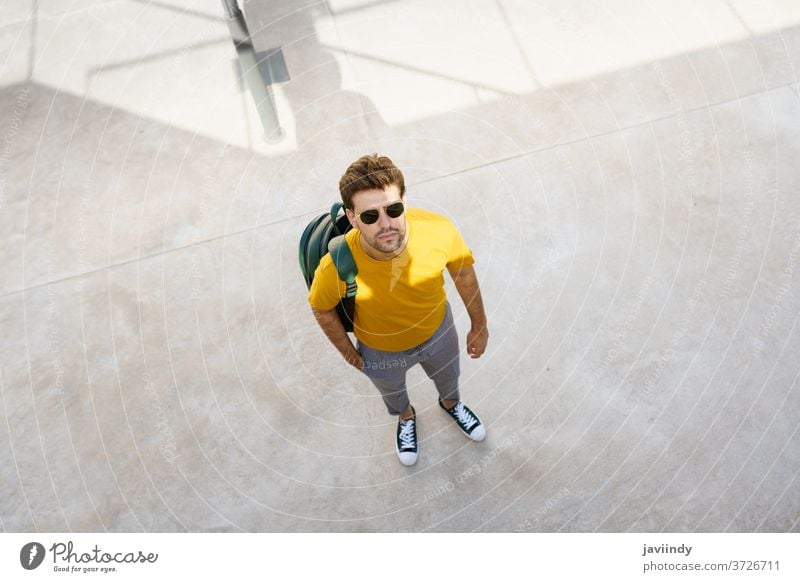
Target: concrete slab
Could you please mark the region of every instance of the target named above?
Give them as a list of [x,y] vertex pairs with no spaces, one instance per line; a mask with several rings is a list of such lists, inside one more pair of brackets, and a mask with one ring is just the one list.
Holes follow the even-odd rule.
[[[122,111],[34,85],[19,85],[0,91],[4,109],[12,113],[6,124],[6,133],[14,131],[7,143],[6,184],[6,198],[8,217],[0,227],[9,243],[0,253],[11,269],[0,287],[8,292],[116,264],[294,216],[324,209],[334,197],[341,170],[364,150],[348,148],[345,144],[364,143],[365,127],[355,119],[318,129],[314,145],[289,157],[266,158]],[[314,153],[326,149],[324,156]]]

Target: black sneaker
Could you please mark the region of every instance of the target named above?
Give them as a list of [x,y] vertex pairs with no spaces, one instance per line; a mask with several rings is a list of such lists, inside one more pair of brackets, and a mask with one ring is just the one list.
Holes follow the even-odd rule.
[[447,409],[443,404],[441,399],[439,399],[439,405],[444,410],[454,419],[463,433],[471,439],[475,441],[481,441],[485,439],[486,435],[486,431],[479,418],[465,405],[460,400],[452,409]]
[[412,405],[412,418],[405,420],[401,418],[398,422],[396,440],[396,450],[401,463],[406,466],[410,466],[416,463],[419,449],[417,438],[416,425],[416,414]]

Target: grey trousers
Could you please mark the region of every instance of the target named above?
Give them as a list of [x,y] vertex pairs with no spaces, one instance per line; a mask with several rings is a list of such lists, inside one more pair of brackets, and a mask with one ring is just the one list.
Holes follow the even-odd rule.
[[441,400],[459,400],[458,380],[460,371],[458,338],[449,302],[448,301],[443,322],[430,338],[421,344],[406,351],[392,352],[377,350],[365,345],[358,340],[357,349],[365,361],[362,369],[379,391],[390,415],[399,415],[409,407],[409,400],[406,388],[406,374],[409,368],[419,363],[429,378],[433,380]]

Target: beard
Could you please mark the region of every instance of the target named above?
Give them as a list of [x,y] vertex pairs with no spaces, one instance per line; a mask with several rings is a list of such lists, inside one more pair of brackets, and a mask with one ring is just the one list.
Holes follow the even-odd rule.
[[[389,253],[396,252],[401,246],[405,237],[405,228],[396,229],[394,228],[389,228],[381,231],[370,237],[366,236],[364,238],[367,243],[370,246],[383,253]],[[384,238],[378,238],[382,235],[386,235],[387,234],[392,234],[392,237]]]

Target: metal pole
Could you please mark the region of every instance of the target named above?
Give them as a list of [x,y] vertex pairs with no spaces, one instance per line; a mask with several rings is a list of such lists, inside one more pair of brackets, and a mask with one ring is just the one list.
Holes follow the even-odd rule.
[[277,143],[284,137],[284,131],[280,126],[273,97],[267,85],[261,76],[256,55],[243,13],[238,6],[236,0],[222,0],[228,26],[236,49],[239,62],[246,82],[254,99],[261,121],[264,132],[263,138],[269,143]]

